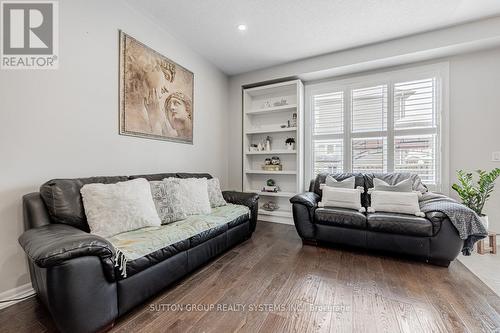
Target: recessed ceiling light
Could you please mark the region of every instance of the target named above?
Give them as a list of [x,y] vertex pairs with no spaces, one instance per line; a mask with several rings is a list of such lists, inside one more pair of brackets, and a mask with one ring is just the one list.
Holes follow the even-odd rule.
[[241,24],[237,26],[238,30],[241,31],[245,31],[247,30],[247,26],[245,24]]

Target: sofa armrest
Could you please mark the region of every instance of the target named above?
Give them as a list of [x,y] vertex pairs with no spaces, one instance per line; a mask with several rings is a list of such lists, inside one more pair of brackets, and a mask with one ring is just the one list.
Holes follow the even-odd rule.
[[313,192],[303,192],[305,193],[298,194],[291,198],[290,201],[293,204],[301,204],[306,206],[310,208],[315,208],[320,200],[320,199],[319,195]]
[[430,211],[432,212],[427,212],[425,213],[425,217],[432,223],[433,227],[433,233],[434,235],[440,232],[443,223],[451,223],[448,218],[447,215],[439,211]]
[[255,231],[256,223],[258,215],[258,205],[259,195],[255,193],[248,193],[233,191],[223,191],[222,193],[225,201],[229,203],[247,206],[250,210],[250,230],[251,232]]
[[427,219],[428,219],[432,222],[440,222],[444,221],[447,217],[444,213],[437,211],[431,211],[433,212],[429,212],[425,213]]
[[51,224],[28,230],[19,237],[19,243],[33,263],[40,267],[45,268],[56,266],[74,258],[89,256],[96,256],[101,260],[106,277],[112,281],[114,280],[114,260],[115,250],[111,243],[101,237],[83,231],[69,225],[57,224]]
[[249,193],[233,191],[223,191],[222,193],[225,200],[227,202],[246,206],[250,208],[257,204],[259,199],[259,195],[255,193]]
[[292,208],[294,223],[297,231],[299,235],[303,240],[310,241],[314,241],[316,233],[316,227],[314,223],[314,213],[320,200],[320,196],[313,192],[303,192],[305,193],[298,194],[291,198],[290,201],[292,204]]

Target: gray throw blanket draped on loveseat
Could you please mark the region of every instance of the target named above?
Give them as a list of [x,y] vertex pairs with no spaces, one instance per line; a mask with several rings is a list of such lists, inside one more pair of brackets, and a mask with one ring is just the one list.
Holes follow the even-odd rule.
[[464,244],[462,250],[463,255],[469,255],[472,253],[475,242],[486,237],[488,234],[478,215],[471,209],[443,195],[431,192],[426,192],[420,199],[420,205],[421,211],[425,213],[435,211],[445,214],[458,231],[460,238],[464,240]]

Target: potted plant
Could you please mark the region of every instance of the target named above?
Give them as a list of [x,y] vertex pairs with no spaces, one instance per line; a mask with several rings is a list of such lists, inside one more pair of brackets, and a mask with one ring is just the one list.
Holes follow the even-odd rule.
[[476,212],[481,218],[486,229],[488,229],[489,224],[488,222],[488,218],[483,212],[484,205],[490,197],[494,189],[495,181],[500,175],[500,168],[496,168],[489,172],[482,170],[478,170],[476,171],[479,177],[476,183],[474,183],[473,174],[462,170],[458,170],[458,184],[456,183],[451,186],[457,192],[461,199],[463,204]]
[[295,143],[295,139],[293,138],[287,138],[285,142],[286,146],[287,149],[290,150],[294,150]]

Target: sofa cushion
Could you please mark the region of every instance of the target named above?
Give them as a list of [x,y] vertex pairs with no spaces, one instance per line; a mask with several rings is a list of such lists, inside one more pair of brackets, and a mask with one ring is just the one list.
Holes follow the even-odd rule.
[[196,234],[189,238],[190,249],[209,240],[217,236],[222,234],[228,230],[228,225],[229,224],[226,223],[211,227],[210,229],[204,230]]
[[[119,271],[117,275],[122,278],[132,275],[174,255],[206,241],[225,232],[231,225],[235,226],[249,220],[249,209],[245,206],[230,204],[212,209],[212,213],[207,215],[196,215],[190,216],[184,220],[179,221],[157,227],[148,227],[116,235],[106,239],[115,247],[117,255],[116,259]],[[239,222],[234,223],[235,219]]]
[[326,225],[340,226],[345,227],[361,229],[366,229],[366,219],[365,214],[359,212],[355,210],[343,208],[319,208],[315,210],[315,223]]
[[[246,222],[250,219],[250,214],[243,214],[231,220],[227,225],[228,229],[231,229],[240,225]],[[212,214],[214,214],[214,210],[216,209],[212,209]]]
[[129,176],[129,179],[141,178],[145,178],[149,181],[160,181],[166,178],[172,178],[170,177],[179,178],[204,178],[211,179],[212,177],[210,174],[206,173],[161,173],[157,174],[135,175]]
[[58,223],[67,224],[87,232],[90,231],[87,221],[81,196],[80,191],[84,185],[94,183],[113,184],[119,182],[127,181],[129,177],[123,176],[117,176],[113,177],[98,177],[67,179],[57,179],[51,180],[42,185],[40,189],[40,194],[47,208],[52,221]]
[[160,248],[146,255],[137,257],[136,259],[127,262],[125,266],[126,272],[125,276],[121,271],[119,267],[116,267],[115,274],[117,280],[122,280],[123,278],[131,276],[159,263],[163,261],[189,249],[190,245],[189,239],[185,239],[166,246]]
[[209,179],[213,178],[210,174],[206,173],[176,173],[176,176],[179,178],[205,178]]
[[367,229],[374,231],[395,234],[428,237],[433,235],[433,224],[428,219],[405,214],[378,212],[380,213],[367,213]]
[[[338,181],[342,181],[346,179],[355,176],[355,183],[353,188],[357,188],[358,186],[362,187],[366,189],[364,175],[361,173],[336,173],[332,174],[326,173],[319,173],[315,179],[312,187],[312,191],[320,196],[322,195],[321,184],[325,184],[328,176],[332,177]],[[361,204],[363,207],[367,207],[367,194],[363,193],[361,196]]]
[[166,178],[177,177],[177,174],[175,173],[159,173],[159,174],[139,175],[135,175],[129,176],[129,179],[144,178],[148,180],[149,181],[160,181]]

